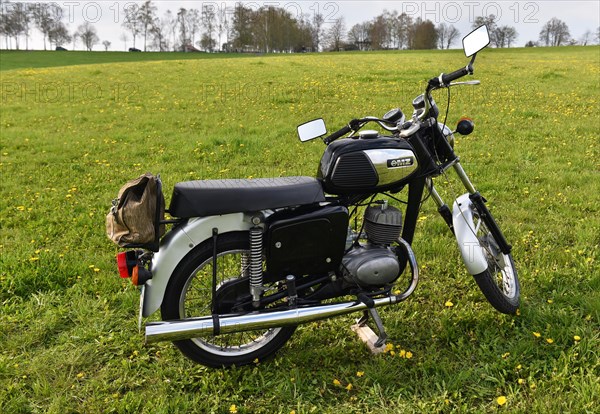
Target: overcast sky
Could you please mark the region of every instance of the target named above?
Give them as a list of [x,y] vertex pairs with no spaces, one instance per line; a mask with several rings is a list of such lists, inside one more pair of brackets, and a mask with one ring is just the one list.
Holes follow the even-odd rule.
[[[345,19],[347,30],[355,24],[369,20],[386,10],[396,10],[400,13],[404,12],[415,18],[419,17],[433,21],[436,25],[443,22],[455,25],[463,36],[467,34],[475,17],[492,14],[500,17],[499,24],[515,26],[519,34],[515,46],[523,46],[528,40],[538,40],[541,26],[554,16],[566,22],[570,29],[571,36],[578,39],[588,30],[595,34],[600,22],[600,0],[574,1],[554,0],[538,1],[404,1],[301,1],[275,0],[273,1],[247,1],[241,2],[247,7],[256,9],[262,6],[272,5],[287,9],[292,15],[321,13],[326,18],[326,22],[331,22],[341,16]],[[71,32],[86,20],[93,24],[97,29],[100,40],[108,40],[112,43],[111,50],[123,50],[123,42],[119,39],[122,33],[127,31],[122,27],[126,5],[133,1],[99,0],[94,1],[76,0],[59,0],[54,2],[62,6],[65,11],[65,22]],[[163,0],[153,2],[158,8],[158,15],[162,16],[166,10],[175,11],[181,7],[202,9],[203,4],[212,4],[220,8],[231,8],[238,2],[226,1],[187,1]],[[30,41],[30,48],[43,49],[41,37],[36,30],[32,30],[33,35]],[[93,50],[104,50],[99,43]],[[31,3],[38,3],[41,1],[24,1]],[[81,49],[83,45],[79,43],[76,48]],[[20,43],[22,48],[25,43],[23,39]],[[140,47],[139,38],[136,46]]]

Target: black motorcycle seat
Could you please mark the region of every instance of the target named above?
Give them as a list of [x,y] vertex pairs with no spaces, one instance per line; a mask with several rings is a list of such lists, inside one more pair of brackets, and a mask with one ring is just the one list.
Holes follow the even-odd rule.
[[300,176],[295,177],[248,179],[201,180],[197,181],[182,182],[175,185],[169,209],[171,216],[181,218],[201,217],[242,212],[253,212],[261,210],[311,204],[326,201],[321,182],[314,178]]

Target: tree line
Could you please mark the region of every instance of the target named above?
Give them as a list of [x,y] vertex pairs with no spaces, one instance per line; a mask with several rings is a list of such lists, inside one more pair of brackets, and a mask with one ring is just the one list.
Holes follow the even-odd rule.
[[[386,11],[370,20],[356,24],[348,30],[343,17],[328,20],[320,13],[294,15],[288,10],[273,6],[250,8],[239,3],[232,8],[217,7],[217,3],[202,3],[202,8],[180,8],[174,11],[168,10],[159,17],[157,8],[151,0],[140,3],[127,3],[123,11],[122,33],[120,37],[125,50],[161,51],[258,52],[264,53],[279,52],[358,50],[448,49],[460,39],[461,34],[454,25],[443,23],[438,24],[395,11]],[[23,40],[28,50],[33,28],[42,35],[44,48],[64,48],[71,43],[74,50],[78,41],[89,51],[101,41],[96,29],[90,22],[84,22],[71,33],[63,21],[66,14],[57,3],[25,3],[0,0],[0,34],[4,37],[5,49],[21,48]],[[555,46],[579,44],[586,45],[595,40],[600,43],[600,27],[593,33],[589,30],[577,41],[572,38],[565,22],[553,17],[542,27],[537,41],[529,41],[525,46]],[[487,24],[492,45],[499,48],[514,46],[519,34],[513,26],[500,25],[494,15],[476,17],[472,28]],[[101,43],[107,51],[111,46],[111,42],[106,40]]]

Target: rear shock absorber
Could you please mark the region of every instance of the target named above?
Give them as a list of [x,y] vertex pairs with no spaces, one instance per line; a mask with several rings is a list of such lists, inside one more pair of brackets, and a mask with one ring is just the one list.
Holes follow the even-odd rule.
[[250,229],[250,245],[249,276],[250,292],[252,297],[253,305],[256,309],[260,306],[260,302],[263,291],[263,265],[262,261],[263,239],[263,229],[257,225],[261,222],[258,218],[254,218],[252,222],[256,225]]

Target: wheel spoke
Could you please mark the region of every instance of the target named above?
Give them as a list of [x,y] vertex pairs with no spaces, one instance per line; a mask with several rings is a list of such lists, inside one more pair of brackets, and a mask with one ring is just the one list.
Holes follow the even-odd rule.
[[[192,274],[181,293],[180,306],[180,317],[185,318],[206,316],[210,313],[212,288],[211,290],[213,258],[211,257],[199,266]],[[280,327],[261,331],[242,332],[215,336],[196,338],[192,339],[198,346],[207,350],[212,353],[231,356],[249,353],[259,349],[272,339],[280,331]],[[248,255],[249,251],[235,250],[218,254],[217,259],[218,274],[217,281],[218,290],[227,282],[239,279],[246,272],[248,264],[243,263],[243,257]]]

